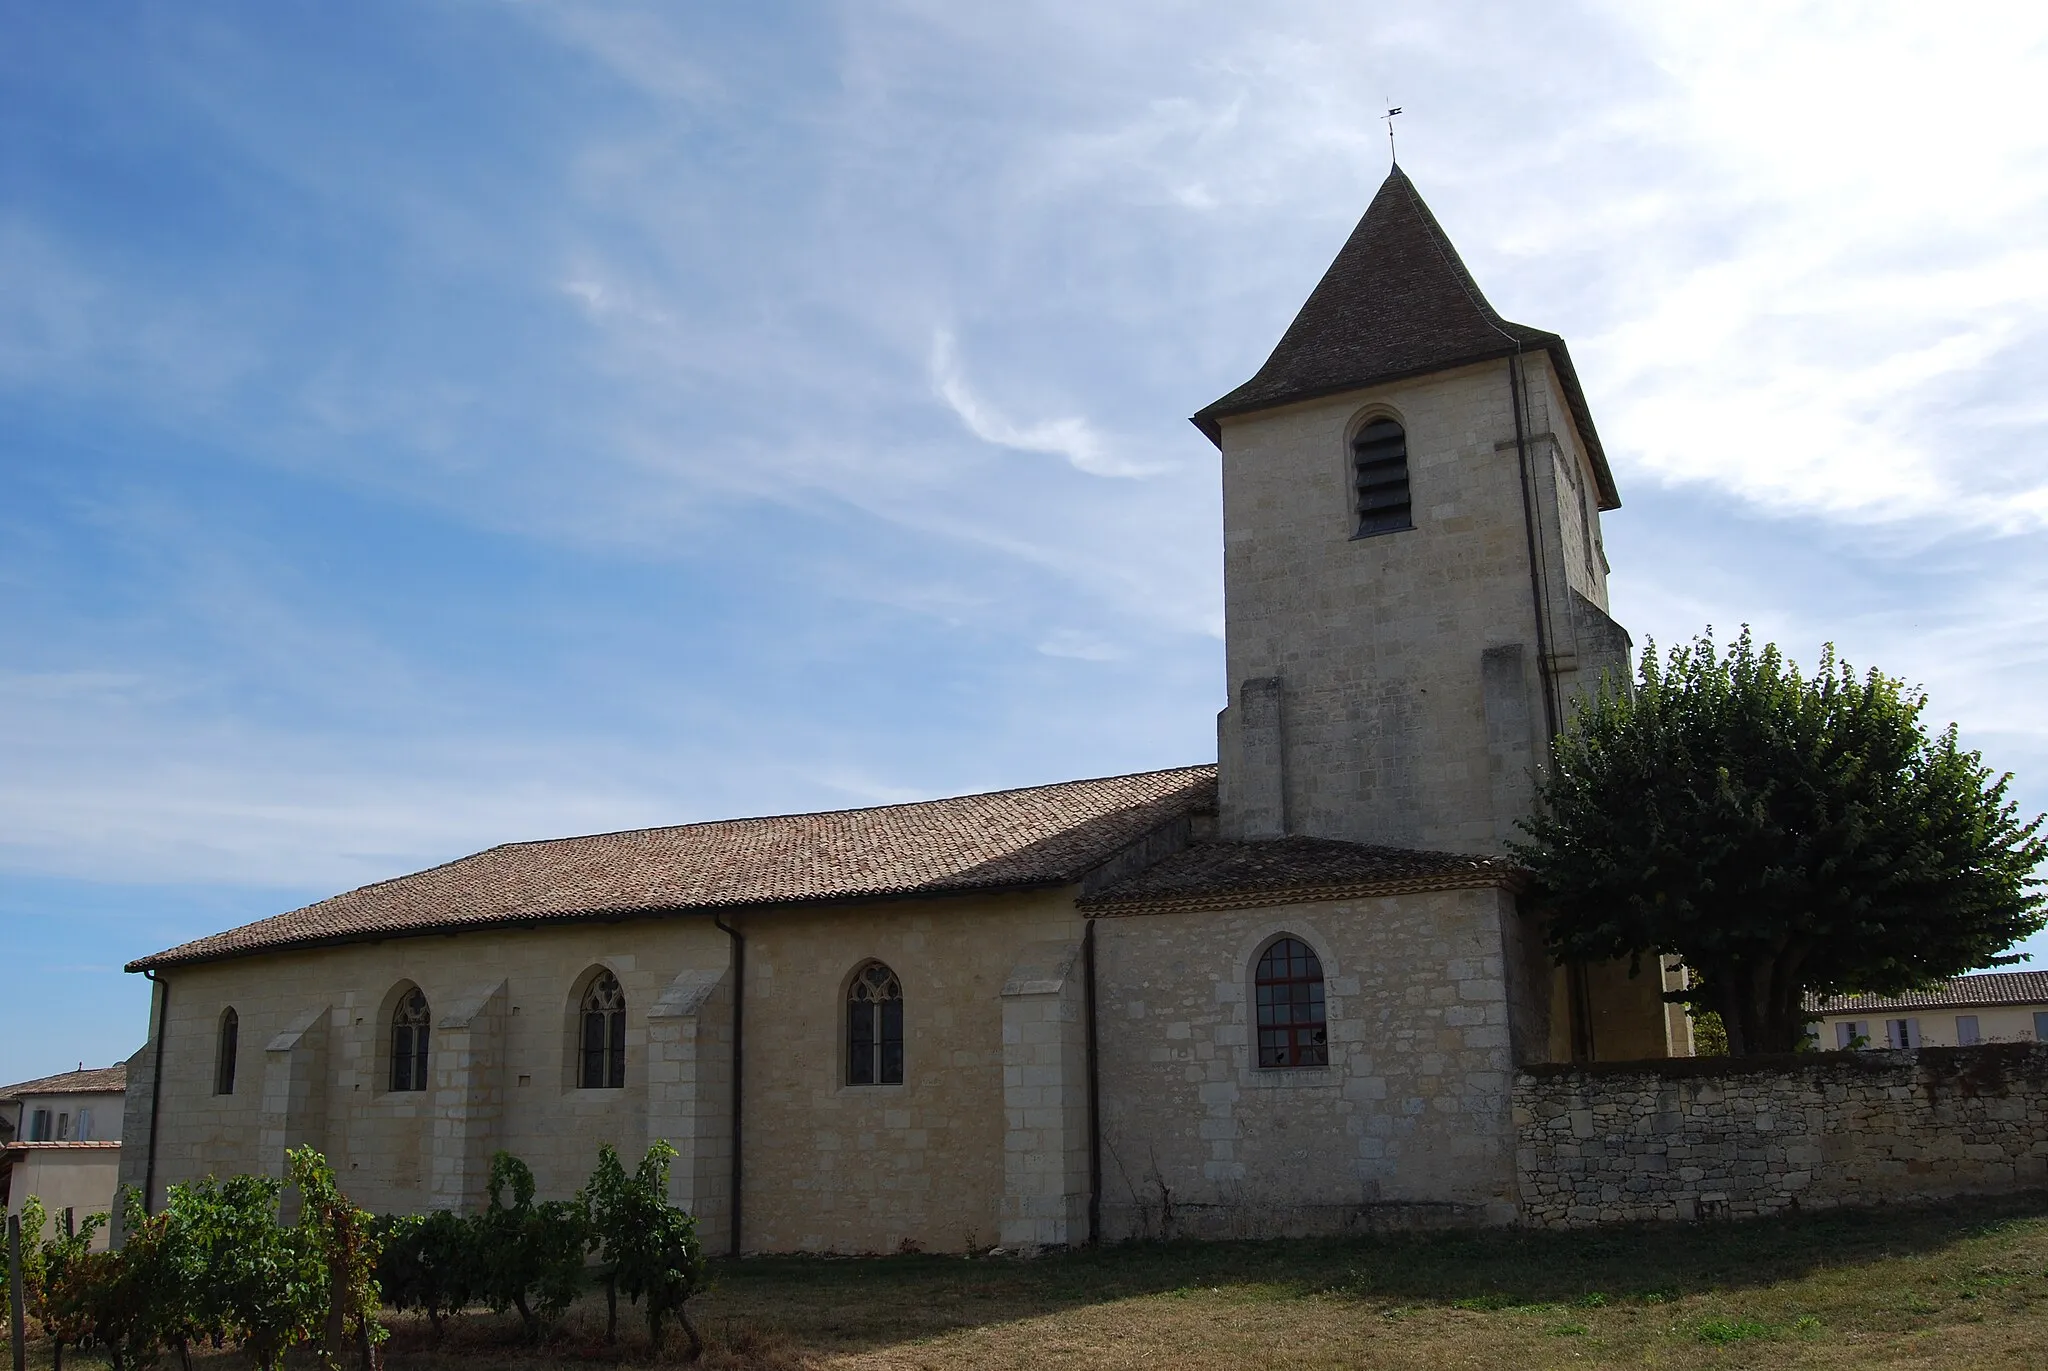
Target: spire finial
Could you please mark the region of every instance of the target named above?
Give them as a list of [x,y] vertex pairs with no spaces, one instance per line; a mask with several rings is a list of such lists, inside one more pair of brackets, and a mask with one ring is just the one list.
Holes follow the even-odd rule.
[[1403,112],[1401,107],[1395,106],[1388,108],[1383,118],[1388,126],[1390,158],[1394,166],[1398,166],[1398,156],[1395,147],[1395,133],[1393,119]]

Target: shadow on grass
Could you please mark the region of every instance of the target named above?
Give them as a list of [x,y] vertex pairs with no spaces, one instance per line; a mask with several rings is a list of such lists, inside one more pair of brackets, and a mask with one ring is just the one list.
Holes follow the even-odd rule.
[[1735,1291],[1798,1279],[1819,1270],[1940,1252],[1958,1242],[2048,1220],[2048,1191],[1867,1210],[1840,1210],[1751,1221],[1630,1226],[1584,1231],[1483,1230],[1265,1242],[1135,1244],[1049,1255],[1033,1261],[924,1256],[858,1259],[760,1258],[720,1263],[704,1315],[715,1326],[721,1319],[778,1329],[808,1345],[850,1350],[1144,1295],[1227,1288],[1269,1299],[1321,1296],[1488,1308],[1561,1303],[1597,1296],[1613,1301]]

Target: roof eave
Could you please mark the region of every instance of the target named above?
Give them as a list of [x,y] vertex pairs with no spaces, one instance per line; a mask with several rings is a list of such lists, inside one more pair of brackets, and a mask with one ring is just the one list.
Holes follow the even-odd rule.
[[[1221,421],[1223,420],[1435,374],[1516,355],[1528,348],[1510,344],[1423,367],[1379,374],[1326,387],[1299,390],[1276,397],[1231,404],[1229,394],[1198,411],[1189,420],[1221,451]],[[1529,343],[1550,352],[1581,439],[1594,468],[1602,512],[1620,508],[1621,498],[1568,348],[1561,336],[1533,330]]]
[[787,907],[817,908],[866,905],[887,902],[1029,892],[1078,885],[1080,875],[1067,876],[991,884],[964,884],[869,894],[771,898],[716,904],[653,906],[563,911],[498,918],[455,926],[442,925],[384,928],[323,935],[257,947],[227,949],[175,957],[176,948],[132,961],[123,966],[129,974],[376,942],[583,923],[622,923],[636,920],[741,913]]

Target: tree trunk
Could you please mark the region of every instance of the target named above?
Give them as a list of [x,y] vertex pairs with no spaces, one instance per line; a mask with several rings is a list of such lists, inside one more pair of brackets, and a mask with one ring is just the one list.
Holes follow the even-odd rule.
[[528,1305],[523,1291],[514,1295],[514,1304],[522,1319],[529,1342],[539,1343],[539,1331],[537,1322]]
[[678,1304],[675,1310],[675,1316],[683,1328],[689,1340],[689,1348],[685,1358],[689,1361],[695,1361],[702,1355],[703,1345],[699,1334],[688,1314],[685,1304]]
[[606,1281],[607,1317],[606,1344],[611,1345],[617,1342],[617,1279],[615,1271]]

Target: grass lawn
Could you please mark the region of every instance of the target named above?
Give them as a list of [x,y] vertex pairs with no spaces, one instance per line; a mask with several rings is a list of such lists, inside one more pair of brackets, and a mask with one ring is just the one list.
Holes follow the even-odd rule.
[[[2048,1368],[2048,1193],[1744,1223],[1648,1227],[1559,1234],[1509,1231],[1379,1236],[1352,1240],[1131,1246],[1023,1261],[1001,1258],[756,1259],[717,1270],[717,1289],[692,1305],[711,1348],[706,1371],[785,1371],[812,1366],[893,1368],[1226,1367],[1518,1368],[1613,1366],[1645,1367]],[[646,1364],[645,1342],[627,1309],[620,1322],[639,1342],[618,1354],[601,1345],[601,1301],[577,1308],[562,1339],[541,1353],[504,1345],[510,1325],[481,1313],[465,1317],[442,1350],[431,1350],[414,1319],[399,1320],[387,1361],[391,1371],[526,1371],[573,1362]],[[247,1363],[206,1356],[203,1371]]]

